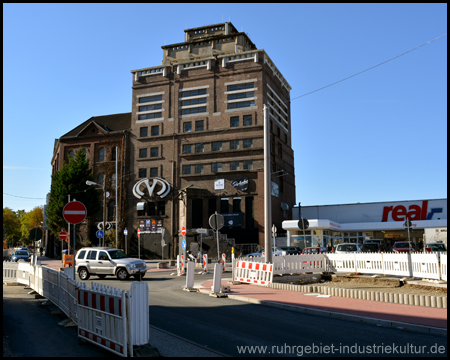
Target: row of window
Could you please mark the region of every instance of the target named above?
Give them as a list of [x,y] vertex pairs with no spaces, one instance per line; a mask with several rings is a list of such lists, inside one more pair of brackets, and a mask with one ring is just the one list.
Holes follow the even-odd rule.
[[[243,161],[233,161],[229,163],[229,171],[249,170],[253,170],[253,160],[247,160]],[[182,175],[199,174],[204,174],[205,165],[201,164],[194,165],[182,165]],[[223,163],[220,162],[211,164],[211,172],[214,173],[219,172],[223,172]]]
[[[159,147],[154,147],[150,148],[150,157],[152,158],[159,157]],[[148,149],[146,148],[141,148],[143,149],[139,149],[139,158],[147,158],[148,156]]]
[[[99,148],[98,151],[97,162],[104,162],[105,160],[106,151],[105,148]],[[116,159],[116,148],[114,147],[111,149],[110,156],[111,161],[115,161]],[[68,156],[74,159],[75,153],[73,150],[70,150],[68,154]],[[87,153],[85,149],[83,149],[84,154],[86,155]]]
[[[183,150],[182,154],[190,154],[194,152],[197,153],[202,153],[205,151],[204,144],[183,144]],[[212,142],[211,149],[213,151],[222,151],[224,142],[220,141],[216,142]],[[240,149],[240,140],[230,140],[229,143],[229,150],[235,150]],[[253,147],[253,139],[243,139],[243,149],[248,149]]]

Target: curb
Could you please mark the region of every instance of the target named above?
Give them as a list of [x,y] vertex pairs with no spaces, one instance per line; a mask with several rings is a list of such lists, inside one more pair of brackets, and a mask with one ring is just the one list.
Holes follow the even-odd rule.
[[237,295],[228,295],[229,299],[267,306],[305,313],[315,315],[326,317],[330,317],[338,319],[342,319],[357,322],[361,322],[374,325],[394,328],[432,334],[442,335],[447,336],[447,329],[426,326],[400,322],[359,316],[347,314],[333,312],[309,308],[304,307],[273,302],[264,300],[260,300]]
[[268,288],[313,293],[322,293],[326,295],[336,296],[350,298],[400,304],[407,305],[421,306],[447,309],[447,296],[420,295],[399,293],[394,293],[375,291],[361,290],[315,285],[296,285],[281,283],[271,283]]

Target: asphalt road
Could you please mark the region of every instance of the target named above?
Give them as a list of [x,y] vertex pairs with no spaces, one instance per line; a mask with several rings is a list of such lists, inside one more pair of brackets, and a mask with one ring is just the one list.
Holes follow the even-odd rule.
[[[196,343],[231,356],[446,356],[447,337],[389,328],[343,320],[293,312],[286,310],[261,306],[224,298],[214,298],[203,294],[181,291],[185,284],[185,277],[171,276],[169,271],[162,273],[147,273],[143,281],[147,281],[149,285],[150,324]],[[94,276],[90,280],[114,287],[129,290],[132,280],[122,281],[112,278],[101,280]],[[195,275],[195,282],[210,280],[213,275]]]

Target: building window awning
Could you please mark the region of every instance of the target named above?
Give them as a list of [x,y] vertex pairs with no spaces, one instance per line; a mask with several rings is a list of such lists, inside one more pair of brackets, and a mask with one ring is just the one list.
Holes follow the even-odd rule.
[[138,203],[137,204],[137,208],[138,212],[140,210],[145,210],[145,202],[140,202]]

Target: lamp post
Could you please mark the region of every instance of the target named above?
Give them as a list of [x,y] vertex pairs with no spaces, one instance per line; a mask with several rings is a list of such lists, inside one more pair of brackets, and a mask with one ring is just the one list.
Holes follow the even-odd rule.
[[[106,232],[105,227],[106,209],[106,192],[105,185],[106,179],[104,176],[104,183],[103,185],[96,183],[92,181],[87,180],[86,183],[88,185],[96,185],[102,187],[103,191],[103,231]],[[104,246],[104,242],[105,236],[104,234],[102,241],[102,245]]]

